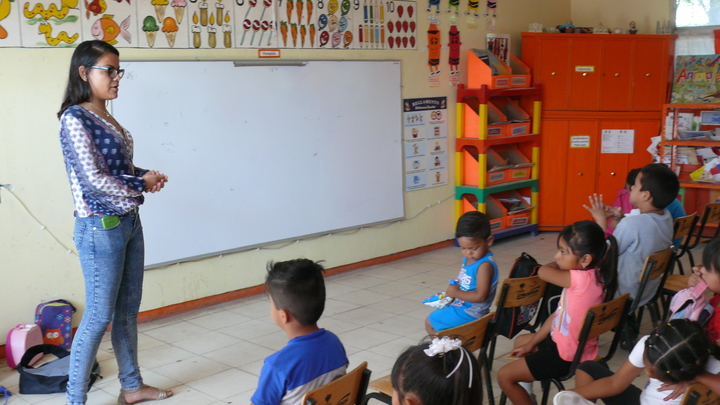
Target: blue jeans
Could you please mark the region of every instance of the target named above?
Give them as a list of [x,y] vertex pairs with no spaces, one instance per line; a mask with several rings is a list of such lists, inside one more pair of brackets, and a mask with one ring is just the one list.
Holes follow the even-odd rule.
[[144,262],[144,242],[141,222],[137,210],[120,217],[120,224],[110,229],[103,229],[100,216],[75,219],[74,241],[79,254],[85,285],[85,309],[82,320],[72,343],[69,379],[67,386],[67,405],[81,405],[86,403],[89,379],[99,346],[107,328],[112,321],[111,339],[119,369],[119,379],[123,389],[137,389],[143,385],[137,358],[138,344],[137,319],[142,293]]

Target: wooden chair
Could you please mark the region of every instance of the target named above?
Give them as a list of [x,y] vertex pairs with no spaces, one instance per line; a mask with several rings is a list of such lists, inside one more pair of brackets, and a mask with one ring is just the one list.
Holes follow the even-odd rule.
[[367,369],[367,362],[363,362],[357,367],[343,376],[338,378],[333,381],[306,393],[301,403],[304,405],[315,405],[320,403],[324,405],[348,405],[361,404],[365,395],[367,389],[371,371]]
[[[481,371],[484,375],[485,379],[484,384],[486,386],[490,405],[494,405],[494,399],[492,393],[492,383],[490,374],[490,370],[487,366],[486,352],[491,322],[495,314],[494,312],[488,314],[481,318],[463,325],[442,331],[437,334],[440,337],[447,336],[453,338],[458,338],[463,342],[463,346],[468,352],[472,353],[479,350],[478,357],[480,363]],[[369,382],[368,388],[378,392],[367,393],[362,405],[367,404],[371,398],[390,405],[392,401],[393,388],[391,383],[390,374]]]
[[629,293],[625,294],[606,303],[600,304],[589,308],[578,336],[579,345],[567,375],[557,378],[541,381],[541,385],[543,390],[542,405],[547,405],[551,383],[555,385],[559,391],[565,389],[562,382],[567,380],[573,377],[582,356],[586,342],[591,339],[595,338],[613,329],[616,330],[612,341],[607,353],[604,357],[600,358],[599,354],[596,360],[602,364],[606,364],[613,356],[619,344],[622,333],[618,333],[621,331],[628,313],[630,304]]
[[688,387],[685,392],[681,405],[713,405],[720,402],[720,396],[702,384],[697,383]]
[[[693,232],[688,244],[687,251],[691,267],[695,266],[694,258],[691,251],[702,241],[718,237],[720,233],[720,203],[707,203],[705,206],[698,230]],[[715,230],[714,234],[710,238],[702,236],[708,224],[714,224],[718,225]]]
[[[523,278],[510,278],[503,280],[498,289],[499,293],[496,300],[496,315],[493,321],[493,328],[489,351],[487,356],[488,360],[487,370],[492,370],[492,366],[495,350],[497,338],[501,333],[494,325],[501,325],[516,321],[517,317],[513,318],[508,312],[525,313],[523,318],[529,321],[533,319],[539,310],[544,303],[543,297],[548,284],[537,276]],[[538,325],[537,319],[536,323],[527,326],[526,329],[534,332]],[[503,334],[501,335],[511,339],[520,331],[514,330],[509,335]]]
[[[686,216],[677,218],[674,223],[674,230],[673,241],[680,240],[682,241],[679,246],[675,246],[676,250],[676,260],[678,265],[678,269],[681,275],[684,275],[684,271],[680,259],[685,253],[689,254],[690,248],[690,244],[692,237],[693,231],[699,219],[695,213]],[[693,261],[691,258],[691,264]]]
[[[650,313],[654,328],[662,320],[657,302],[664,292],[664,285],[668,276],[672,271],[672,266],[674,262],[674,250],[672,246],[666,249],[652,254],[647,257],[641,273],[638,280],[639,286],[634,299],[631,303],[628,314],[635,317],[638,329],[642,323],[643,310],[647,308]],[[641,304],[641,300],[650,282],[660,278],[655,291],[646,303]],[[634,338],[622,340],[621,345],[622,348],[628,350],[635,346]],[[629,323],[624,326],[629,329],[631,326]],[[635,334],[627,334],[628,338]]]

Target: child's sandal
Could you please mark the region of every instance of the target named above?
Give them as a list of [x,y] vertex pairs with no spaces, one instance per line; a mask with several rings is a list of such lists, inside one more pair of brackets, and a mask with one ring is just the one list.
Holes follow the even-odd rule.
[[[158,401],[166,399],[172,396],[172,391],[168,390],[164,390],[146,385],[144,385],[137,389],[131,390],[127,390],[121,389],[120,394],[118,398],[118,405],[132,405],[145,402],[152,401]],[[153,388],[157,390],[158,394],[156,398],[143,399],[133,402],[127,402],[124,395],[135,393],[146,388]]]

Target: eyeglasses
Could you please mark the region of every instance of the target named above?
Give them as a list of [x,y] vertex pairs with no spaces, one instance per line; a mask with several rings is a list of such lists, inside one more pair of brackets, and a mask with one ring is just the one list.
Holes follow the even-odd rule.
[[124,74],[125,70],[123,69],[118,69],[113,67],[91,66],[89,67],[96,69],[106,70],[108,74],[111,79],[120,78],[122,78]]
[[8,405],[7,404],[11,395],[10,391],[5,388],[1,386],[0,387],[0,398],[4,397],[5,398],[4,405]]

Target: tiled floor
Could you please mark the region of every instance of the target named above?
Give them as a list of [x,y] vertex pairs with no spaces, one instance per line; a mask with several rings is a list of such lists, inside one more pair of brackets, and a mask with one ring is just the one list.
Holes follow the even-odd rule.
[[[287,338],[269,317],[269,304],[265,296],[256,296],[140,325],[140,362],[146,384],[172,389],[176,395],[162,403],[166,405],[181,404],[198,405],[249,404],[264,358],[284,346]],[[460,248],[451,247],[380,265],[365,268],[327,278],[327,300],[325,312],[318,325],[337,334],[344,343],[352,368],[366,360],[374,378],[389,374],[395,359],[403,349],[420,341],[425,335],[423,320],[432,309],[419,302],[437,292],[445,290],[448,280],[456,277],[461,261]],[[556,249],[557,233],[542,233],[535,237],[525,235],[497,241],[492,248],[499,266],[501,279],[506,277],[516,257],[524,250],[541,262],[551,262]],[[89,394],[88,405],[116,405],[119,388],[117,368],[108,336],[97,353],[104,378],[96,383]],[[64,405],[64,394],[50,395],[12,395],[10,404]],[[0,359],[0,384],[16,394],[18,389],[18,374]],[[513,343],[501,337],[498,341],[493,377],[506,360]],[[610,366],[615,370],[626,360],[627,352],[619,350]],[[636,383],[644,385],[644,373]],[[499,397],[501,391],[495,385],[494,394]],[[646,322],[642,331],[649,331],[650,327]],[[534,390],[540,394],[539,383]],[[565,386],[574,387],[572,380]]]

